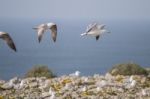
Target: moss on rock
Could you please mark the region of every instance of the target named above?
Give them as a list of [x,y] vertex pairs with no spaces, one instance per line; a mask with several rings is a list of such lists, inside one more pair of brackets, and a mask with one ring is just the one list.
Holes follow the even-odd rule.
[[110,74],[115,75],[147,75],[148,74],[146,70],[139,65],[134,63],[125,63],[123,64],[117,64],[112,67],[109,71]]
[[43,65],[36,65],[34,66],[30,69],[29,69],[25,75],[25,77],[44,77],[51,78],[55,77],[55,76],[52,71],[47,67],[49,66]]

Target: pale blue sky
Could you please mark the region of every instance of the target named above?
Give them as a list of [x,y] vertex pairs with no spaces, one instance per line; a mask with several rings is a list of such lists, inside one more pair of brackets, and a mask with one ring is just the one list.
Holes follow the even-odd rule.
[[141,19],[146,19],[150,20],[150,0],[0,0],[0,18],[58,18],[62,19],[66,18],[71,19],[86,19],[93,18],[112,19],[138,19],[143,20]]

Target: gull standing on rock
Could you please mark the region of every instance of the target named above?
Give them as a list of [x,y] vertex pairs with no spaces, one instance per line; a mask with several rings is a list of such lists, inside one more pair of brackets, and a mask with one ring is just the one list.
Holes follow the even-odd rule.
[[36,30],[37,30],[38,35],[38,39],[39,43],[40,43],[43,35],[45,31],[47,31],[49,28],[51,31],[51,35],[54,42],[56,42],[57,32],[57,25],[54,23],[43,23],[45,24],[41,24],[36,27],[32,28]]
[[49,93],[50,95],[49,99],[56,99],[55,94],[56,94],[52,89],[50,86]]
[[100,80],[102,81],[97,81],[96,84],[97,87],[104,87],[108,85],[109,85],[107,81],[105,80]]
[[130,87],[135,87],[137,83],[135,79],[134,81],[134,76],[133,75],[129,77],[131,78],[129,79],[130,83]]
[[134,76],[132,75],[131,74],[130,78],[126,79],[128,80],[124,82],[126,83],[124,84],[126,88],[134,88],[136,86],[137,82],[138,81],[134,80]]
[[107,33],[111,33],[105,29],[105,27],[106,25],[95,23],[90,24],[88,27],[87,26],[86,32],[81,34],[81,36],[89,35],[95,37],[96,39],[97,41],[101,35],[106,32]]
[[79,77],[80,75],[80,71],[74,71],[76,72],[69,75],[72,76]]
[[4,32],[0,32],[0,39],[2,39],[6,42],[8,46],[16,52],[17,51],[14,43],[12,39],[9,35],[8,33]]

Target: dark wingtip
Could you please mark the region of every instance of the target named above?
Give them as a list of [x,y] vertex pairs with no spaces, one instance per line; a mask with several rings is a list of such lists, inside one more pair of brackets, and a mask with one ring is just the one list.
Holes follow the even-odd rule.
[[39,37],[38,40],[39,44],[41,41],[41,39]]
[[53,42],[56,42],[56,38],[52,37],[54,38],[52,38]]
[[98,40],[100,36],[98,36],[100,35],[96,36],[96,41],[98,41]]
[[12,49],[16,52],[17,52],[17,49],[15,48]]
[[16,46],[13,44],[14,45],[10,48],[13,50],[16,52],[17,52]]
[[38,40],[39,44],[41,41],[42,40]]
[[54,41],[55,44],[56,42],[56,40],[52,40]]
[[16,48],[14,51],[17,52]]

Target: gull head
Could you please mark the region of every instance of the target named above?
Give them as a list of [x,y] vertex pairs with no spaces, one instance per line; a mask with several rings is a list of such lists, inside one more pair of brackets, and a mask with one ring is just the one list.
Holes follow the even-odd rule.
[[84,36],[88,34],[86,33],[83,33],[79,35]]
[[47,26],[50,27],[56,24],[54,23],[47,23]]
[[7,33],[4,32],[0,31],[0,36]]
[[129,79],[129,82],[132,82],[134,79],[133,75],[131,75]]

